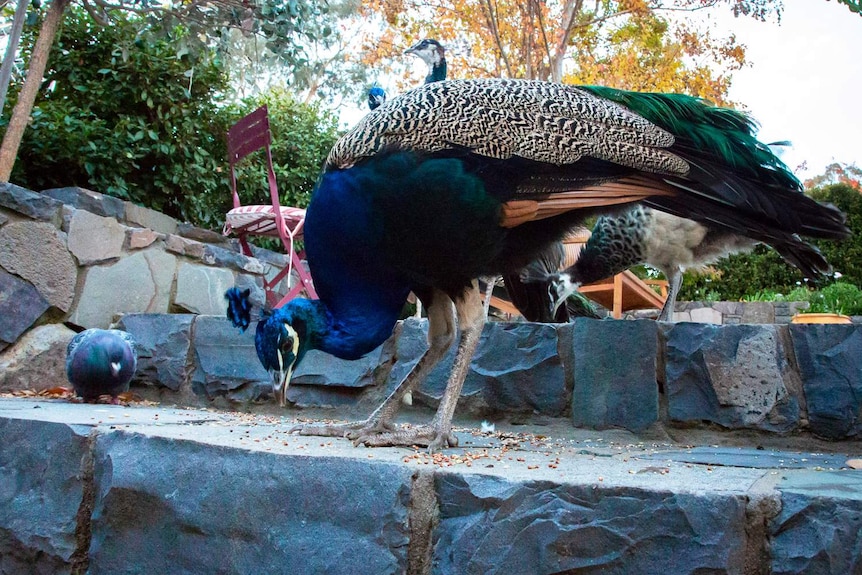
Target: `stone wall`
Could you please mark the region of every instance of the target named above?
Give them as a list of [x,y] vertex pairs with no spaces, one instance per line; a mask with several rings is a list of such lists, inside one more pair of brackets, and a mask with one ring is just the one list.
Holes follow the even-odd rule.
[[[225,289],[234,285],[253,287],[256,300],[262,301],[262,277],[275,275],[285,264],[285,256],[259,249],[256,259],[239,255],[236,245],[219,234],[179,222],[163,214],[118,199],[80,188],[51,189],[38,193],[10,184],[0,184],[0,368],[26,361],[55,363],[76,328],[107,328],[119,315],[131,313],[186,313],[223,315]],[[18,385],[22,382],[8,382],[4,368],[0,373],[0,388]]]
[[[79,188],[62,188],[38,193],[4,184],[0,194],[0,391],[65,386],[64,349],[76,328],[119,326],[138,340],[139,368],[133,383],[136,391],[172,404],[270,403],[271,379],[257,360],[251,329],[242,334],[224,318],[224,291],[234,284],[251,286],[262,301],[261,278],[284,264],[283,255],[260,251],[257,258],[246,258],[218,234],[181,224],[159,213]],[[567,417],[576,427],[646,429],[654,425],[707,425],[781,433],[808,431],[829,439],[857,438],[862,430],[862,327],[851,325],[800,326],[775,325],[777,307],[764,303],[742,304],[719,303],[699,308],[722,314],[723,323],[739,325],[713,325],[709,322],[662,324],[649,320],[624,321],[580,319],[568,325],[491,322],[486,325],[458,405],[461,415],[515,418]],[[400,322],[389,340],[362,360],[344,361],[312,350],[297,370],[287,396],[295,408],[329,408],[364,414],[376,406],[413,367],[427,346],[425,320]],[[454,355],[453,349],[412,397],[417,405],[434,409],[439,402]]]

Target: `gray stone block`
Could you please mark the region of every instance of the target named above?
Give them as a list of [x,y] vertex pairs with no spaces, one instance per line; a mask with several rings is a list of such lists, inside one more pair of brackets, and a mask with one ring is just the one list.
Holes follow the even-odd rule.
[[49,304],[30,283],[20,279],[0,268],[0,350],[15,342],[24,332],[34,324],[50,306]]
[[123,316],[117,324],[117,328],[128,332],[134,336],[138,357],[137,370],[132,383],[163,387],[177,392],[189,378],[189,353],[191,342],[191,330],[195,316],[191,314],[129,314]]
[[[458,406],[458,412],[463,414],[486,415],[502,412],[539,413],[544,415],[559,416],[565,411],[568,396],[563,365],[558,352],[556,326],[548,324],[489,322],[485,326],[477,349],[465,380]],[[397,341],[395,355],[396,360],[389,375],[390,385],[394,386],[406,376],[427,349],[427,320],[408,319],[403,322],[403,328]],[[414,394],[414,400],[436,407],[446,387],[456,353],[457,342]]]
[[467,378],[471,384],[481,388],[487,412],[518,412],[535,413],[551,416],[561,416],[566,410],[569,395],[562,361],[558,352],[557,328],[554,324],[489,322],[483,332],[482,339],[470,367]]
[[200,260],[203,256],[205,248],[205,244],[196,240],[180,237],[182,236],[172,234],[165,237],[165,246],[168,251],[177,254]]
[[678,324],[668,331],[666,350],[666,388],[669,416],[673,421],[688,422],[712,421],[728,428],[748,428],[784,432],[797,428],[799,421],[799,380],[788,361],[784,343],[777,326],[748,324],[719,326],[699,324]]
[[600,486],[555,484],[544,481],[513,483],[491,476],[437,473],[436,486],[440,508],[440,518],[435,537],[433,574],[600,573],[627,575],[665,573],[743,573],[745,540],[745,497],[652,492],[628,488],[604,488]]
[[59,228],[62,222],[62,215],[63,203],[54,199],[10,183],[0,183],[0,207],[8,209],[33,219],[48,222]]
[[622,321],[579,318],[573,324],[574,387],[572,395],[572,421],[575,426],[600,428],[621,427],[635,431],[641,431],[658,420],[658,385],[656,379],[657,345],[658,335],[656,322],[649,320]]
[[118,433],[99,437],[97,444],[96,498],[89,562],[90,575],[145,572],[181,575],[203,573],[331,574],[404,574],[409,530],[407,510],[411,483],[410,470],[398,465],[371,465],[360,459],[288,456],[226,448],[216,448],[192,442]]
[[815,471],[790,473],[777,487],[781,494],[781,513],[769,523],[771,558],[771,573],[786,575],[823,573],[840,574],[857,574],[862,572],[862,479],[858,471],[831,472]]
[[201,258],[204,263],[208,265],[213,265],[228,268],[241,272],[260,274],[264,274],[264,266],[260,261],[255,258],[250,258],[226,248],[206,244]]
[[79,299],[69,321],[85,328],[108,328],[117,313],[167,313],[176,265],[176,257],[160,249],[153,249],[139,251],[112,264],[103,266],[93,266],[88,268]]
[[362,388],[374,385],[374,374],[381,361],[382,345],[358,360],[344,360],[318,350],[309,350],[294,372],[292,384],[308,386],[324,386]]
[[61,324],[45,324],[37,327],[29,331],[12,346],[0,355],[0,390],[18,390],[27,389],[40,390],[68,384],[65,368],[65,362],[67,346],[76,333]]
[[195,393],[210,398],[224,396],[231,400],[240,401],[251,401],[270,395],[272,391],[272,379],[260,362],[254,347],[254,335],[256,327],[254,322],[244,333],[232,326],[226,318],[211,316],[200,316],[196,319],[193,337],[193,364],[192,385]]
[[43,190],[41,193],[78,209],[82,209],[97,215],[109,217],[122,221],[125,216],[125,202],[118,198],[79,187],[65,187]]
[[743,311],[740,323],[751,324],[770,324],[774,323],[775,317],[775,310],[771,302],[746,302],[742,304]]
[[185,262],[179,264],[176,286],[176,294],[174,298],[174,305],[192,313],[204,315],[223,315],[226,307],[224,296],[227,289],[234,286],[235,280],[234,273],[230,270]]
[[72,427],[62,424],[14,419],[1,419],[0,424],[0,500],[0,573],[44,575],[67,574],[72,572],[73,554],[76,548],[77,513],[82,502],[85,472],[81,462],[88,449],[87,436],[77,433]]
[[178,227],[178,223],[175,219],[160,212],[134,204],[130,202],[125,202],[125,215],[126,221],[137,226],[151,229],[164,234],[175,234]]
[[859,412],[862,404],[862,327],[853,325],[800,324],[789,327],[807,404],[810,428],[814,433],[830,439],[839,439],[858,435],[862,429]]
[[19,221],[10,223],[0,229],[0,265],[8,271],[30,282],[49,303],[64,312],[69,310],[73,302],[78,272],[77,266],[66,245],[66,235],[51,224],[41,222]]
[[177,234],[183,237],[205,243],[218,244],[223,244],[229,241],[223,234],[208,229],[200,228],[186,222],[179,222],[177,229]]
[[120,258],[125,241],[125,228],[118,223],[114,218],[98,216],[85,210],[76,210],[73,215],[69,224],[68,248],[77,259],[80,265],[87,266]]

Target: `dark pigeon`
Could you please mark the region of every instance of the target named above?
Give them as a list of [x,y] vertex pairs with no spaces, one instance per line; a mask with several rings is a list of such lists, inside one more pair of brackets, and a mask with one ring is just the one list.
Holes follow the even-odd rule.
[[86,402],[95,402],[103,395],[110,395],[114,404],[118,403],[117,395],[129,390],[129,383],[136,370],[137,357],[134,338],[126,332],[118,330],[88,329],[76,335],[69,344],[67,349],[66,368],[67,376],[78,396]]

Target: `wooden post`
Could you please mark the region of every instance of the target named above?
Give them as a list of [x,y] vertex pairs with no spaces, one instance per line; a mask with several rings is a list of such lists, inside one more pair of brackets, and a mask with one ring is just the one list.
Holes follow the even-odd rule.
[[613,305],[613,318],[620,319],[622,315],[623,301],[623,274],[618,274],[614,276]]

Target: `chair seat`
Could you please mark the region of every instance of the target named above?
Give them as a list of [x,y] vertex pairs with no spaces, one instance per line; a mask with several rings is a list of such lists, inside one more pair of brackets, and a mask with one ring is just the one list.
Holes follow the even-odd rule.
[[[275,218],[275,208],[271,205],[248,205],[232,209],[227,213],[223,232],[224,236],[234,232],[241,232],[259,235],[278,237],[278,231]],[[305,214],[305,209],[293,207],[282,206],[279,211],[288,228],[292,230],[304,222]],[[294,240],[302,237],[301,230],[298,234],[294,235]]]

